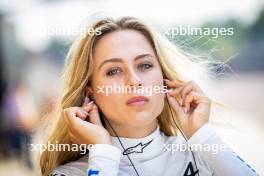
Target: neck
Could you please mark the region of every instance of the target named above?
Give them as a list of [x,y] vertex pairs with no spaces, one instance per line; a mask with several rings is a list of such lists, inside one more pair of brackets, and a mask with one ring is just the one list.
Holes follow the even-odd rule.
[[[140,138],[145,137],[154,132],[157,127],[157,120],[155,119],[154,121],[149,124],[141,126],[128,126],[130,125],[123,126],[117,125],[113,123],[109,122],[111,123],[111,125],[119,137],[132,138]],[[106,123],[106,128],[108,132],[109,132],[111,136],[116,136],[116,135],[112,129],[109,125],[110,124]]]

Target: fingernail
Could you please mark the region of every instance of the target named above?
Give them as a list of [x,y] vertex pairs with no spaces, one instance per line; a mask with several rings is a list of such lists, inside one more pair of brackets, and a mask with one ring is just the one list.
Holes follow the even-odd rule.
[[187,113],[187,107],[184,107],[184,112]]
[[89,116],[89,113],[83,110],[82,109],[82,113],[87,116],[88,114]]
[[95,101],[91,101],[87,104],[89,105],[93,103]]
[[84,103],[88,103],[89,102],[89,98],[86,96],[84,101],[86,102]]

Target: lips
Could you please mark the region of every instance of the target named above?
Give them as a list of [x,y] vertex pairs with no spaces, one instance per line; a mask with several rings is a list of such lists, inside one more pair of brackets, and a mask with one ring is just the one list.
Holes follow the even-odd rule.
[[148,102],[149,100],[147,97],[143,96],[135,96],[137,97],[133,97],[129,99],[126,103],[128,105],[142,105]]

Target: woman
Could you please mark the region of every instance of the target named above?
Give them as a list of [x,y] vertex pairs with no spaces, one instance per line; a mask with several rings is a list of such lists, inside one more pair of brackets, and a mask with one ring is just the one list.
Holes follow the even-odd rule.
[[[159,175],[170,176],[175,175],[192,176],[219,175],[223,176],[238,175],[256,175],[255,171],[252,169],[230,150],[220,150],[216,153],[210,150],[206,151],[202,149],[193,152],[188,146],[183,152],[175,148],[176,146],[198,144],[211,146],[216,145],[225,145],[208,123],[210,115],[211,101],[194,81],[199,81],[198,78],[207,73],[202,65],[192,61],[140,20],[129,17],[125,17],[118,20],[107,18],[98,20],[92,27],[95,31],[99,31],[99,35],[87,35],[72,46],[68,56],[70,60],[66,63],[65,90],[55,122],[48,122],[54,126],[49,134],[46,143],[83,144],[93,144],[92,148],[84,157],[77,151],[44,151],[41,156],[40,163],[42,175],[67,175],[71,176],[88,175],[105,175],[109,176],[126,175]],[[166,91],[155,92],[147,96],[145,91],[139,93],[138,89],[148,87],[167,87]],[[102,91],[115,86],[126,86],[130,91],[115,93]]]

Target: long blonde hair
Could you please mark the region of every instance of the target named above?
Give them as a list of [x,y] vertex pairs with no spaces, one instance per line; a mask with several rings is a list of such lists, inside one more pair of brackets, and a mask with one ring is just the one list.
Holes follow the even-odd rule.
[[[162,36],[153,30],[145,23],[136,18],[130,17],[124,17],[119,19],[107,18],[101,19],[99,20],[91,26],[94,30],[101,31],[101,35],[91,35],[87,33],[86,35],[75,42],[73,44],[69,51],[65,61],[64,86],[63,94],[56,111],[51,119],[46,122],[46,132],[42,134],[43,144],[52,143],[56,143],[71,144],[68,134],[68,130],[67,125],[62,116],[62,110],[74,106],[81,106],[85,97],[85,89],[90,79],[93,67],[93,59],[92,55],[94,46],[99,39],[107,33],[115,31],[128,29],[137,31],[143,34],[150,42],[156,54],[165,77],[181,84],[189,80],[194,80],[199,81],[200,78],[207,74],[203,65],[190,59],[190,58]],[[42,175],[47,176],[58,166],[75,160],[80,156],[80,152],[66,151],[48,151],[46,150],[40,154],[39,162]],[[175,113],[170,114],[168,103],[166,102],[162,112],[158,117],[158,121],[161,130],[167,135],[177,135],[178,130],[177,129],[173,122],[173,117],[177,122]]]

